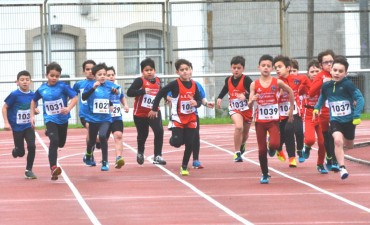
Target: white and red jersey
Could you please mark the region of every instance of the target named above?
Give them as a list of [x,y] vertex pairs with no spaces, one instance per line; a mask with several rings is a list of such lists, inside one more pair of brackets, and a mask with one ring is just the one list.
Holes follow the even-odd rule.
[[[308,94],[313,81],[309,80],[305,83],[303,90],[304,94],[303,104],[305,112],[304,113],[304,120],[308,121],[312,121],[313,111],[314,107],[318,101],[320,95],[318,94],[315,95],[311,97]],[[318,117],[317,116],[315,120],[318,121]]]
[[[324,70],[321,70],[316,76],[312,83],[309,93],[310,96],[312,97],[317,95],[321,95],[321,89],[323,84],[323,80],[326,78],[332,78],[330,73]],[[321,119],[324,119],[325,117],[325,120],[329,121],[329,106],[327,100],[326,102],[321,109],[320,112]]]
[[[294,102],[293,115],[297,115],[301,116],[301,111],[300,107],[301,105],[299,95],[299,88],[302,83],[301,77],[292,75],[287,75],[289,76],[285,78],[279,77],[278,79],[282,81],[290,87],[293,91],[294,98]],[[290,104],[289,95],[287,92],[283,91],[279,99],[280,119],[282,120],[287,118],[288,116],[288,111],[290,107]]]
[[246,95],[244,94],[249,94],[248,90],[245,89],[244,84],[245,75],[242,75],[241,79],[236,87],[233,86],[231,79],[234,79],[231,75],[228,81],[229,101],[229,110],[242,113],[241,112],[248,114],[247,116],[250,117],[253,115],[253,108],[249,109],[248,104],[248,100],[247,96],[244,101],[240,100],[237,96],[241,94]]
[[194,97],[196,90],[196,83],[192,80],[191,79],[192,84],[190,89],[186,88],[183,84],[179,78],[178,77],[177,81],[179,89],[179,93],[177,97],[176,98],[172,97],[171,100],[172,105],[171,110],[171,120],[175,121],[182,124],[186,124],[194,122],[198,121],[197,120],[195,111],[195,107],[194,107],[190,105],[190,101],[194,99]]
[[259,96],[256,102],[257,102],[256,114],[256,122],[264,122],[279,121],[279,113],[278,96],[279,92],[278,89],[277,78],[272,77],[271,83],[268,87],[264,88],[261,84],[259,79],[255,81],[255,93],[259,95]]
[[[143,82],[141,89],[149,88],[151,89],[150,93],[138,96],[135,97],[134,110],[134,115],[140,117],[147,117],[152,108],[154,100],[158,92],[161,87],[161,83],[159,78],[157,77],[155,78],[155,82],[154,84],[147,80],[143,77],[141,77],[141,78]],[[158,111],[160,110],[158,106]]]

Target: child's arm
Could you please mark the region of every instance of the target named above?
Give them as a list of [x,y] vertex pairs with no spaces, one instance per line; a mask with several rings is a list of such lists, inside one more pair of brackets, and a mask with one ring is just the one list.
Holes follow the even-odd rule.
[[137,77],[128,89],[127,92],[127,96],[132,97],[141,96],[139,95],[149,94],[147,93],[151,90],[149,88],[141,89],[143,82],[141,78],[139,77],[138,79]]
[[158,109],[161,99],[166,96],[169,91],[172,91],[173,95],[175,93],[174,88],[175,90],[177,86],[177,90],[178,90],[178,85],[177,80],[175,80],[171,82],[164,87],[159,90],[154,100],[152,110],[148,113],[148,117],[151,119],[159,117],[158,116]]
[[69,105],[67,106],[69,107],[63,107],[61,111],[62,114],[65,115],[69,113],[76,104],[78,100],[77,98],[77,94],[76,96],[72,98]]
[[4,122],[4,130],[9,131],[11,130],[11,127],[9,123],[7,113],[8,106],[5,102],[3,107],[2,110],[2,111]]
[[360,124],[361,120],[360,120],[362,109],[363,111],[364,103],[364,98],[362,94],[359,89],[356,88],[353,94],[353,98],[356,102],[356,105],[353,114],[353,124],[357,125]]
[[327,98],[327,97],[324,91],[323,91],[320,96],[318,100],[318,101],[314,107],[313,113],[313,117],[312,120],[314,121],[316,117],[316,116],[321,109],[323,105],[324,105]]
[[84,101],[88,99],[98,86],[102,85],[101,84],[100,82],[96,81],[93,86],[94,87],[90,88],[90,85],[86,87],[82,95],[82,100]]
[[120,99],[121,102],[124,107],[124,110],[127,114],[129,111],[129,107],[128,106],[126,97],[124,97]]
[[33,99],[31,102],[30,109],[30,114],[31,124],[32,128],[35,128],[35,113],[36,103]]
[[217,105],[218,109],[221,109],[221,103],[222,99],[228,92],[228,81],[229,77],[228,76],[225,80],[225,84],[223,88],[219,94],[217,100]]
[[259,95],[260,94],[255,94],[255,82],[252,82],[251,86],[250,84],[250,92],[248,104],[248,108],[251,108],[256,100],[258,99]]

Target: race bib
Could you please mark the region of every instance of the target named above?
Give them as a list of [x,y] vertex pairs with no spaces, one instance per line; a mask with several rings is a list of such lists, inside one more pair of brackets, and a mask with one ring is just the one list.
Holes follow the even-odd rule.
[[44,102],[45,110],[47,115],[53,115],[60,114],[61,112],[61,110],[64,106],[62,99],[57,99],[59,100],[51,101],[46,101]]
[[108,114],[109,114],[109,100],[107,99],[94,99],[93,108],[93,113]]
[[156,96],[152,95],[145,94],[143,97],[141,104],[142,107],[152,109],[152,108],[154,101],[154,100]]
[[190,114],[194,112],[195,112],[195,107],[193,107],[190,105],[190,101],[181,101],[181,113],[184,114]]
[[339,116],[343,116],[350,115],[351,113],[351,106],[349,101],[347,100],[342,101],[330,102],[329,104],[331,112],[331,115],[334,117]]
[[113,104],[113,109],[112,114],[111,112],[112,117],[117,117],[121,116],[121,108],[120,104]]
[[[288,116],[288,112],[290,107],[290,102],[284,102],[279,104],[280,110],[280,115],[283,116]],[[297,110],[296,103],[295,101],[294,104],[293,115],[296,115],[297,114]]]
[[231,104],[230,108],[231,110],[235,110],[244,111],[249,109],[248,104],[248,103],[247,99],[243,101],[239,99],[232,99],[230,103]]
[[279,111],[278,104],[274,104],[270,105],[258,105],[258,119],[261,120],[270,120],[279,119]]
[[17,116],[16,123],[19,124],[26,124],[31,122],[30,117],[30,111],[29,109],[27,110],[18,110],[17,112]]

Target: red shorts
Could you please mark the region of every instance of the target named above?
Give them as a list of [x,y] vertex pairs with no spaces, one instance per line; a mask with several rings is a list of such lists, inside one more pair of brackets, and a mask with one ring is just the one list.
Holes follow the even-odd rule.
[[172,127],[176,127],[184,129],[185,128],[195,128],[197,127],[197,123],[196,121],[194,122],[190,122],[186,124],[182,124],[175,121],[173,121]]
[[253,110],[251,109],[243,111],[235,110],[230,110],[229,113],[230,117],[235,114],[237,113],[243,116],[244,122],[247,123],[252,123],[253,119]]

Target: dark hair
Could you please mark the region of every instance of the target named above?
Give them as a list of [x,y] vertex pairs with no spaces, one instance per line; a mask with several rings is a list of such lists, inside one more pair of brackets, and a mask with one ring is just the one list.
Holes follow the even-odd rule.
[[318,56],[318,60],[321,65],[324,56],[330,55],[334,58],[335,57],[335,53],[332,51],[334,50],[328,49],[326,50],[325,50],[319,53]]
[[96,65],[92,68],[92,74],[95,76],[98,71],[102,69],[108,70],[107,69],[107,67],[105,63],[100,63]]
[[318,68],[320,68],[320,66],[318,60],[314,59],[310,61],[309,62],[307,65],[307,72],[309,71],[309,67],[310,69],[313,65],[314,66]]
[[153,59],[152,61],[152,59],[148,57],[146,58],[142,61],[141,61],[140,65],[141,67],[141,71],[143,71],[143,70],[146,66],[150,66],[151,68],[155,69],[155,63]]
[[241,64],[244,68],[245,66],[245,58],[242,56],[236,56],[232,58],[230,64],[230,65],[234,65]]
[[339,64],[343,64],[341,65],[345,66],[345,71],[347,72],[349,65],[349,64],[345,56],[339,55],[338,55],[334,57],[334,61],[333,65],[337,63]]
[[59,72],[60,74],[62,70],[62,69],[60,65],[59,64],[55,62],[51,62],[51,63],[47,65],[46,70],[46,74],[49,74],[51,70],[55,70]]
[[261,62],[262,61],[268,60],[272,62],[270,63],[273,63],[273,57],[271,55],[265,54],[266,55],[262,55],[259,60],[259,65]]
[[274,66],[277,62],[282,62],[285,66],[286,67],[291,66],[291,62],[289,57],[281,55],[279,55],[275,57],[273,61]]
[[106,68],[107,71],[112,70],[113,70],[114,74],[116,74],[116,72],[113,66],[109,67]]
[[299,66],[298,61],[292,58],[290,59],[291,63],[291,67],[295,69],[299,70]]
[[31,76],[29,72],[25,70],[21,71],[17,74],[17,79],[18,81],[20,77],[23,76],[27,76],[31,78]]
[[186,65],[190,67],[190,68],[194,68],[192,66],[192,63],[189,61],[185,59],[178,59],[177,61],[176,59],[175,66],[176,70],[178,71],[181,65],[185,64]]
[[82,67],[84,72],[85,70],[85,68],[87,64],[93,64],[95,67],[96,64],[94,60],[86,60],[83,64]]

